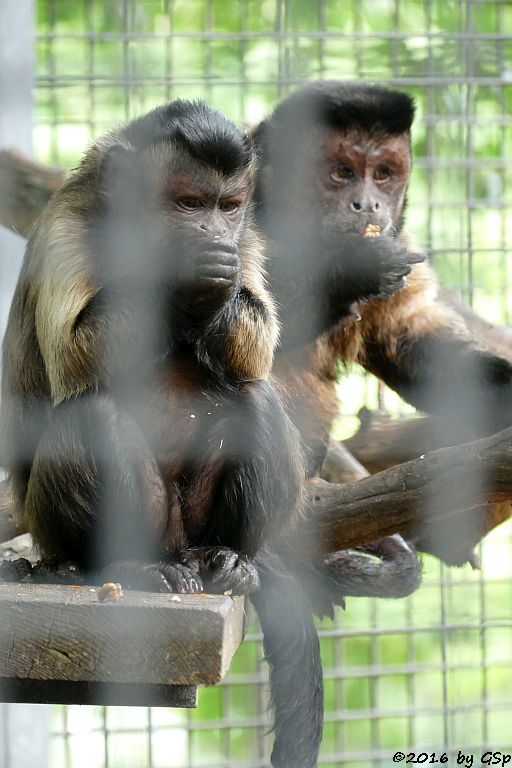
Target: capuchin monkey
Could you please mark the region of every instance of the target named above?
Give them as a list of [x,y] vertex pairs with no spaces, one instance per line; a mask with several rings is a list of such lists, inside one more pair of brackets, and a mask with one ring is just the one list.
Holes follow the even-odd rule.
[[182,592],[221,591],[251,593],[263,626],[266,652],[272,671],[276,737],[272,761],[275,768],[315,766],[322,726],[322,679],[318,640],[307,598],[271,546],[283,539],[301,513],[304,470],[296,433],[269,379],[278,329],[275,311],[263,275],[264,248],[250,221],[255,161],[250,141],[229,120],[202,102],[174,101],[99,139],[86,154],[78,169],[51,200],[30,239],[12,305],[3,350],[2,393],[3,462],[8,471],[16,502],[43,559],[32,575],[57,573],[65,561],[74,561],[92,580],[119,580],[126,586]]
[[401,244],[414,251],[403,229],[407,187],[411,168],[410,130],[414,114],[413,100],[406,94],[359,82],[317,81],[298,90],[279,104],[272,115],[255,129],[254,136],[262,160],[256,187],[256,215],[263,232],[271,239],[270,283],[282,312],[283,325],[273,371],[288,413],[301,433],[310,477],[320,472],[333,420],[338,415],[339,403],[335,387],[342,363],[357,362],[418,408],[441,415],[481,436],[506,428],[512,421],[512,365],[494,353],[478,345],[471,337],[461,316],[440,301],[436,277],[430,266],[418,259],[398,291],[369,291],[344,319],[338,314],[345,309],[337,281],[343,284],[343,276],[357,274],[357,265],[367,263],[367,250],[359,243],[363,235],[368,244]]

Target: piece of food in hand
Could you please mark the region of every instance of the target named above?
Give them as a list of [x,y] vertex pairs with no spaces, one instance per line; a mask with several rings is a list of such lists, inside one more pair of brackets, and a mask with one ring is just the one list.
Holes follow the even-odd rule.
[[364,237],[378,237],[380,233],[381,229],[380,225],[374,224],[367,224],[367,225],[364,231]]

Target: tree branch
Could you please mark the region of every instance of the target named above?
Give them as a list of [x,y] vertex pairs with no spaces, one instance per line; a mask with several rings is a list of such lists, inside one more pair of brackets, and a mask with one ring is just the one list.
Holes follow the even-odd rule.
[[459,525],[458,550],[463,550],[466,543],[478,540],[506,517],[506,506],[501,509],[501,518],[489,510],[489,514],[475,517],[474,512],[482,507],[512,501],[512,427],[493,436],[450,448],[442,448],[419,458],[352,483],[342,485],[315,479],[308,482],[308,516],[296,533],[295,545],[299,552],[315,550],[320,554],[358,546],[379,538],[396,533],[421,540],[425,533],[445,519],[455,516]]
[[[393,418],[383,411],[371,411],[363,406],[358,414],[361,424],[359,429],[354,435],[343,442],[344,449],[371,474],[405,462],[436,449],[468,442],[473,438],[472,433],[442,418],[433,416]],[[330,440],[325,464],[327,475],[322,467],[322,478],[336,482],[346,482],[349,460],[341,457],[336,441]]]
[[2,150],[0,154],[0,223],[24,237],[28,237],[34,223],[52,194],[62,186],[66,173],[60,169],[47,167],[35,161],[16,150]]
[[[471,558],[473,548],[491,529],[512,515],[512,426],[496,435],[458,446],[436,450],[424,456],[360,480],[344,484],[330,483],[320,479],[307,481],[307,514],[288,541],[287,550],[291,559],[299,559],[360,546],[397,532],[415,541],[421,551],[432,552],[450,564],[460,564]],[[2,483],[3,500],[0,504],[0,540],[22,532],[25,528],[17,522],[9,501],[7,483]]]

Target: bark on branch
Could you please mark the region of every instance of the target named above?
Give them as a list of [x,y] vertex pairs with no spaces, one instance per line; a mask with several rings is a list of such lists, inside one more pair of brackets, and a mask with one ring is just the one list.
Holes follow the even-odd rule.
[[[372,474],[402,463],[439,448],[456,445],[469,441],[474,437],[471,432],[445,419],[433,416],[393,418],[381,411],[371,411],[364,407],[358,413],[361,424],[357,433],[343,442],[343,447],[361,465]],[[321,474],[324,478],[336,482],[345,482],[346,478],[337,474],[335,470],[336,465],[348,468],[347,461],[342,464],[337,460],[340,454],[337,446],[331,441],[328,450],[326,466],[330,475]]]
[[[466,561],[475,545],[487,533],[510,515],[512,495],[512,427],[490,437],[453,447],[439,449],[419,458],[357,481],[345,484],[330,483],[319,479],[308,481],[308,509],[306,518],[297,529],[294,540],[290,542],[290,552],[296,552],[298,557],[309,557],[358,546],[394,533],[399,533],[416,541],[420,550],[433,552],[448,562],[456,564]],[[0,509],[0,536],[14,527],[12,509],[5,503]],[[15,532],[22,532],[19,524]]]
[[[418,540],[420,549],[422,541],[430,541],[429,533],[432,528],[439,526],[441,542],[444,538],[442,522],[457,523],[457,540],[453,543],[454,555],[451,559],[456,562],[458,553],[468,550],[490,530],[507,517],[508,502],[512,499],[512,427],[493,436],[453,447],[439,449],[421,457],[355,482],[345,484],[329,483],[323,480],[311,480],[308,485],[308,517],[297,533],[297,548],[302,549],[301,541],[305,539],[307,549],[316,548],[319,554],[357,546],[397,532]],[[488,505],[500,505],[501,515],[494,509]],[[488,514],[482,514],[482,506],[488,507]]]
[[31,159],[16,150],[2,150],[0,154],[0,223],[24,237],[28,237],[34,223],[51,195],[61,187],[66,174],[60,169],[47,167]]

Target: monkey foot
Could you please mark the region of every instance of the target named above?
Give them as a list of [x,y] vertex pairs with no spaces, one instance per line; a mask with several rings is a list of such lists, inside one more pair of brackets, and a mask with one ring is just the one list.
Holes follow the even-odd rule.
[[116,562],[102,568],[100,572],[94,573],[94,583],[119,582],[124,588],[139,589],[144,591],[169,593],[176,592],[184,594],[202,592],[203,586],[200,578],[189,568],[179,563],[160,562],[156,563],[142,563],[135,561],[127,561],[123,562]]
[[198,569],[182,563],[161,563],[158,567],[160,572],[172,588],[172,591],[182,593],[180,594],[199,593],[204,591],[203,583],[201,578],[198,573]]
[[74,563],[55,563],[43,560],[35,564],[31,572],[32,580],[41,583],[80,584],[86,583],[101,584],[108,582],[118,582],[126,589],[137,589],[145,591],[170,593],[174,592],[187,593],[195,593],[203,591],[203,586],[200,578],[189,568],[179,563],[174,564],[161,562],[155,563],[144,563],[137,561],[117,561],[109,564],[99,569],[89,570],[84,570]]
[[31,571],[31,578],[33,582],[48,584],[52,583],[65,584],[82,584],[86,582],[85,573],[76,563],[69,561],[61,563],[50,560],[39,560],[33,567]]
[[249,594],[256,591],[259,587],[259,576],[255,566],[246,555],[225,547],[205,547],[187,550],[183,557],[183,562],[194,570],[198,570],[205,584],[205,590],[217,593],[223,593],[230,590],[236,594]]
[[17,582],[22,581],[28,574],[32,572],[32,564],[25,558],[16,558],[18,559],[0,561],[0,581]]

